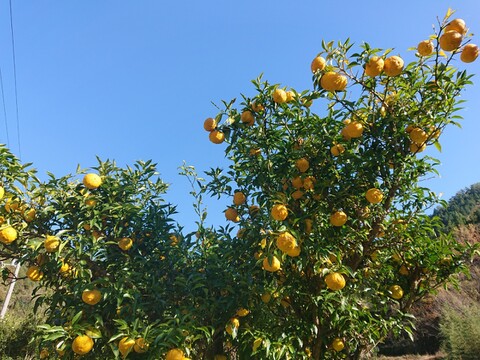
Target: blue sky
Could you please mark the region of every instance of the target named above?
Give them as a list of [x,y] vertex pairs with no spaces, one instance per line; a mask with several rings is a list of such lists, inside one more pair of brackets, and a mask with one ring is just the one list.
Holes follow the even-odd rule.
[[[406,50],[430,35],[437,16],[441,18],[450,6],[457,11],[455,17],[463,17],[473,32],[480,32],[480,4],[478,0],[456,1],[431,0],[417,1],[355,1],[336,3],[317,0],[283,1],[161,1],[92,0],[74,1],[12,1],[15,38],[20,133],[17,132],[8,0],[0,0],[0,64],[3,76],[10,148],[18,155],[20,142],[22,162],[32,162],[42,176],[48,170],[59,176],[75,171],[77,164],[86,167],[96,165],[96,154],[103,159],[114,159],[122,166],[141,160],[153,159],[158,165],[162,178],[173,185],[167,199],[179,205],[179,220],[184,223],[193,221],[188,183],[176,174],[183,160],[200,171],[225,163],[222,145],[211,145],[202,126],[205,118],[217,114],[211,103],[238,97],[240,93],[254,94],[249,81],[263,72],[266,80],[302,90],[311,88],[310,61],[321,49],[321,41],[350,39],[357,44],[367,41],[374,47],[395,48],[394,52],[406,58],[414,55]],[[439,169],[442,177],[426,181],[425,185],[449,198],[459,190],[479,181],[480,84],[463,93],[465,101],[463,129],[449,128],[442,137],[443,153],[431,152],[443,162]],[[220,219],[223,204],[209,203],[213,223]],[[470,65],[457,64],[471,73],[480,74],[480,60]],[[0,142],[6,143],[5,118],[0,110]],[[475,37],[473,43],[480,43],[480,38]]]

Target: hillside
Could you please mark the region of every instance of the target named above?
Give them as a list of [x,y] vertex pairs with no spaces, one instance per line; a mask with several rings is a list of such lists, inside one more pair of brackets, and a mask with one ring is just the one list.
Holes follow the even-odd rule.
[[480,224],[480,183],[476,183],[466,189],[460,191],[448,201],[446,206],[435,209],[433,215],[439,217],[445,225],[447,231],[462,227],[468,225]]

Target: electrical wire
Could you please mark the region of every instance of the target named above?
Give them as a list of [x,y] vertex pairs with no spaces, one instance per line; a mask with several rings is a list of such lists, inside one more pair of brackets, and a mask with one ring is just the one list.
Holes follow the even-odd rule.
[[8,122],[7,118],[6,105],[4,93],[3,79],[1,67],[0,68],[0,87],[2,100],[3,106],[3,111],[4,115],[5,123],[6,134],[7,146],[10,147],[9,137]]
[[9,0],[10,17],[11,39],[12,45],[13,65],[14,81],[15,97],[16,113],[17,135],[18,144],[19,152],[19,158],[21,158],[21,153],[20,130],[19,112],[18,101],[17,81],[16,68],[16,59],[15,50],[14,29],[13,25],[12,4],[12,0]]

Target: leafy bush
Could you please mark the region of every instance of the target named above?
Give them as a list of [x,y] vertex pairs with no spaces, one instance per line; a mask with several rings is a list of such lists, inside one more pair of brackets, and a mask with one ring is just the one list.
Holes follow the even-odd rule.
[[38,342],[32,341],[36,331],[36,327],[39,322],[38,318],[26,317],[20,319],[12,317],[7,317],[0,322],[0,360],[10,360],[35,358],[34,356]]
[[443,317],[440,326],[444,340],[443,347],[449,359],[473,360],[478,358],[480,351],[480,343],[478,340],[480,336],[480,304],[468,305],[458,308],[451,307],[444,310]]

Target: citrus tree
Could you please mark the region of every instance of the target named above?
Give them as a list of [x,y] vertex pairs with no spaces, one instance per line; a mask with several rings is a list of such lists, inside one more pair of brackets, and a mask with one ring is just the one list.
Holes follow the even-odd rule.
[[[6,149],[2,149],[2,176],[5,194],[1,208],[3,223],[0,233],[2,241],[1,253],[4,258],[18,258],[27,268],[27,277],[38,284],[33,292],[35,309],[45,314],[45,324],[39,327],[39,337],[41,341],[40,358],[72,358],[79,355],[93,359],[104,358],[137,357],[157,359],[170,352],[170,356],[177,354],[176,344],[189,344],[193,347],[199,339],[205,342],[209,335],[208,330],[192,320],[190,309],[196,303],[190,300],[190,293],[198,287],[196,254],[192,251],[191,236],[183,237],[180,227],[170,218],[176,209],[162,199],[168,186],[159,178],[152,162],[139,162],[125,169],[120,168],[110,161],[102,162],[85,175],[85,170],[78,169],[78,174],[58,178],[52,175],[45,183],[39,183]],[[4,279],[11,276],[5,269]]]
[[243,320],[234,312],[226,323],[225,348],[232,358],[310,358],[317,359],[360,358],[368,353],[391,332],[412,331],[411,306],[450,279],[452,274],[464,269],[472,249],[447,234],[441,234],[438,220],[425,214],[426,210],[440,203],[437,195],[421,184],[422,180],[436,173],[437,160],[423,152],[432,145],[440,150],[440,139],[445,126],[458,125],[462,89],[471,83],[471,75],[452,66],[459,59],[465,63],[473,62],[479,54],[478,46],[472,44],[464,20],[451,18],[450,10],[433,35],[416,46],[414,59],[408,63],[392,49],[381,50],[364,43],[355,52],[350,41],[322,43],[322,51],[312,60],[313,89],[301,91],[257,79],[253,81],[256,93],[253,97],[244,96],[238,108],[232,100],[216,117],[205,120],[204,127],[213,143],[229,142],[224,152],[231,162],[227,172],[217,168],[208,173],[211,178],[202,191],[232,197],[232,205],[225,210],[225,218],[240,228],[236,236],[233,231],[217,231],[217,236],[236,251],[233,273],[248,281],[234,297],[251,311]]

